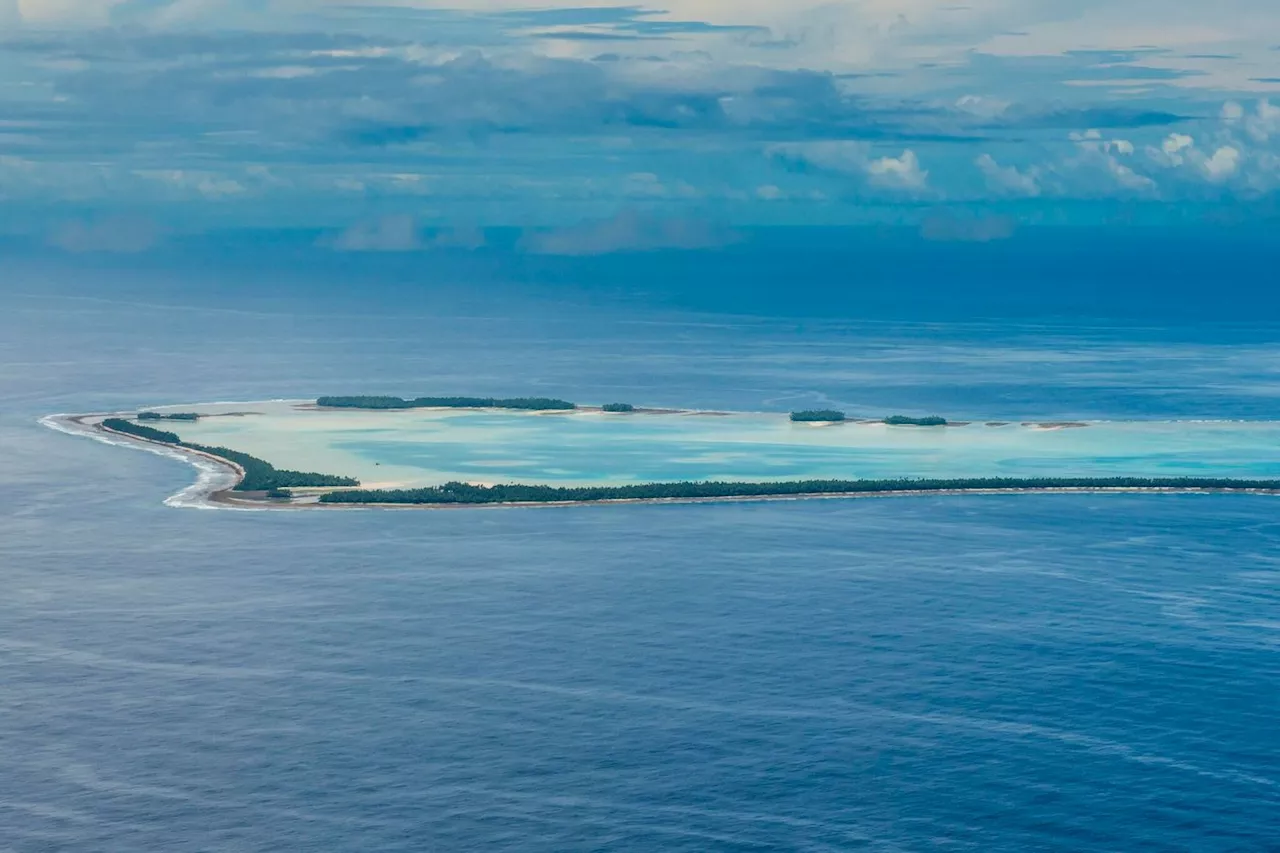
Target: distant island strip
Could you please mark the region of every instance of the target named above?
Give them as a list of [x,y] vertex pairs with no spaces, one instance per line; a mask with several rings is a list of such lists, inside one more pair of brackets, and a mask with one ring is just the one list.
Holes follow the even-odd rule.
[[[440,397],[423,397],[408,399],[391,396],[323,396],[316,400],[317,407],[381,410],[427,408],[485,408],[539,411],[559,411],[574,410],[578,408],[576,404],[561,399],[536,397],[522,398],[501,398],[460,396]],[[625,406],[628,404],[611,404],[617,406]]]
[[454,482],[437,487],[402,490],[347,490],[330,492],[320,497],[320,504],[411,505],[448,505],[596,503],[616,501],[662,501],[834,496],[960,492],[1010,492],[1059,490],[1094,491],[1176,490],[1181,491],[1280,491],[1280,480],[1253,480],[1218,478],[1063,477],[1059,478],[991,478],[785,481],[781,482],[678,482],[612,486],[562,487],[518,484],[485,486]]
[[847,419],[846,412],[834,410],[804,410],[792,412],[789,417],[792,422],[803,423],[836,423],[843,422]]
[[[805,410],[792,412],[789,419],[793,422],[802,423],[842,423],[848,420],[846,413],[838,410]],[[880,422],[892,426],[922,426],[926,427],[945,426],[949,424],[948,419],[938,416],[914,417],[902,415],[894,415],[885,418]]]
[[[322,408],[381,410],[395,410],[425,408],[483,408],[532,411],[571,411],[582,408],[576,404],[562,399],[537,397],[517,398],[500,398],[460,396],[405,398],[393,396],[323,396],[316,399],[316,406]],[[842,423],[849,419],[843,410],[798,410],[790,414],[790,421],[800,423]],[[948,426],[948,420],[938,416],[916,417],[895,415],[885,418],[880,422],[893,426]],[[637,411],[634,405],[627,403],[608,403],[599,408],[606,413],[631,413]],[[195,419],[195,416],[183,415],[158,416],[153,413],[143,413],[138,416],[150,415],[152,420],[162,417],[176,419]]]
[[[429,507],[514,505],[554,505],[622,502],[706,501],[954,493],[1008,493],[1034,491],[1147,491],[1280,493],[1280,480],[1210,477],[987,477],[965,478],[818,479],[766,482],[707,481],[665,482],[622,485],[560,486],[520,483],[483,485],[455,481],[423,488],[362,488],[358,479],[338,475],[279,469],[268,462],[238,450],[184,441],[177,433],[148,426],[145,422],[191,422],[203,417],[196,413],[143,413],[102,417],[92,428],[215,458],[235,470],[238,479],[233,487],[208,495],[213,503],[236,505],[283,505],[304,508],[367,506]],[[453,408],[498,408],[531,411],[560,411],[580,408],[571,402],[550,398],[425,397],[410,399],[395,397],[320,397],[317,407],[385,410],[434,407]],[[841,423],[847,415],[832,409],[791,412],[790,419],[798,423]],[[912,418],[896,415],[880,422],[894,426],[945,426],[948,422],[940,417]],[[606,413],[638,412],[631,404],[615,403],[598,408]],[[307,495],[296,495],[293,489],[309,489]]]
[[142,421],[162,421],[167,420],[191,422],[199,421],[200,416],[196,413],[160,413],[152,411],[144,411],[137,414],[137,420]]

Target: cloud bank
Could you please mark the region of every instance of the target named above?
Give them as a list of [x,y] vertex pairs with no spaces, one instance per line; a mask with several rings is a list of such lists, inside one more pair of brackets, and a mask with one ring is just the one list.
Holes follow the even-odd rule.
[[[137,216],[194,231],[226,227],[290,226],[325,229],[332,248],[348,251],[411,251],[483,241],[483,232],[440,232],[461,223],[529,228],[531,252],[715,241],[691,225],[702,218],[746,224],[847,223],[889,207],[904,211],[936,205],[1093,205],[1256,204],[1280,192],[1280,7],[1260,0],[1224,0],[1212,7],[1127,0],[1104,4],[1083,0],[981,0],[961,6],[936,0],[872,0],[862,3],[675,0],[661,9],[591,3],[371,0],[0,0],[0,199],[13,214],[8,227],[66,234],[51,241],[60,246],[110,244],[113,218]],[[550,224],[588,222],[559,234]],[[633,211],[601,221],[608,210]]]

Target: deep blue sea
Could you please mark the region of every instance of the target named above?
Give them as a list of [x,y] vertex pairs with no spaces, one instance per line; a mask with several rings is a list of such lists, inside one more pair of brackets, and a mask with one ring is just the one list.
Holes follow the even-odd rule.
[[1247,496],[985,496],[741,504],[425,512],[261,513],[167,509],[161,501],[194,478],[186,465],[51,432],[35,422],[50,412],[340,393],[547,395],[778,412],[826,404],[855,411],[939,412],[955,418],[1280,418],[1280,330],[1264,325],[1172,327],[1118,323],[812,321],[532,296],[528,305],[419,298],[373,309],[357,294],[242,293],[228,304],[177,290],[60,285],[8,283],[0,299],[0,851],[153,851],[1264,851],[1280,849],[1280,501]]

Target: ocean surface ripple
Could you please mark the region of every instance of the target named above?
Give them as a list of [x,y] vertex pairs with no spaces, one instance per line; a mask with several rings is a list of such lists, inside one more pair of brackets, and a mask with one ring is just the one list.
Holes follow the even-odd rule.
[[[1137,339],[1128,330],[1013,334],[975,328],[931,329],[931,347],[947,334],[955,357],[941,370],[912,329],[820,330],[800,341],[757,327],[593,324],[574,317],[484,328],[489,346],[467,349],[476,326],[418,317],[281,326],[271,314],[219,325],[195,307],[167,314],[159,295],[146,303],[79,302],[75,311],[0,297],[0,357],[17,368],[0,377],[0,661],[0,851],[753,851],[1275,851],[1280,797],[1280,537],[1273,499],[1244,496],[975,496],[889,501],[581,508],[553,512],[347,513],[189,513],[160,502],[191,481],[187,467],[151,454],[116,452],[39,426],[46,411],[107,411],[184,399],[249,399],[355,390],[380,368],[378,390],[505,393],[536,389],[601,400],[610,387],[645,402],[785,409],[803,404],[1059,418],[1249,418],[1264,413],[1280,366],[1267,350],[1237,342]],[[78,346],[100,354],[90,361],[66,357]],[[1048,391],[1029,388],[1028,363]],[[614,359],[594,358],[606,337]]]

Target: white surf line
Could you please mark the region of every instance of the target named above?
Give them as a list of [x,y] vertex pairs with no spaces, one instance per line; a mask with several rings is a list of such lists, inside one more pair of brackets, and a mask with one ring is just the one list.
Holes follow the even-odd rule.
[[264,511],[272,507],[232,506],[211,501],[213,494],[234,488],[242,474],[237,467],[206,454],[128,437],[122,434],[112,433],[79,422],[76,418],[127,416],[131,413],[78,414],[58,413],[39,418],[41,425],[62,433],[87,438],[116,447],[126,447],[185,462],[196,468],[198,473],[196,481],[163,501],[169,507],[215,510]]

